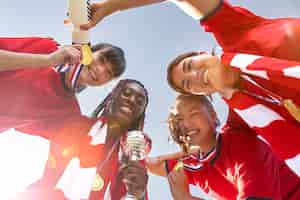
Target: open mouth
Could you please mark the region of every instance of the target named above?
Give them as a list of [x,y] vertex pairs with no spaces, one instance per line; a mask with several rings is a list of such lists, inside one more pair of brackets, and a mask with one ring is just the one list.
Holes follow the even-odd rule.
[[197,72],[197,78],[199,82],[203,85],[208,85],[209,82],[208,77],[208,69],[203,68],[201,69]]
[[200,130],[199,129],[196,129],[189,131],[185,134],[187,134],[187,136],[192,137],[192,136],[200,133]]
[[132,111],[131,106],[127,105],[122,105],[120,108],[120,109],[122,112],[123,113],[127,115],[132,116],[133,114],[133,109]]

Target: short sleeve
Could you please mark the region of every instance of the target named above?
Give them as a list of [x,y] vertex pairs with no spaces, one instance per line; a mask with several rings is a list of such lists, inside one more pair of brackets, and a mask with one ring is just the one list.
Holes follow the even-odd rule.
[[58,43],[54,40],[51,38],[31,37],[17,38],[9,37],[7,38],[0,38],[0,49],[9,51],[18,52],[28,53],[43,54],[48,54],[54,52],[58,47]]

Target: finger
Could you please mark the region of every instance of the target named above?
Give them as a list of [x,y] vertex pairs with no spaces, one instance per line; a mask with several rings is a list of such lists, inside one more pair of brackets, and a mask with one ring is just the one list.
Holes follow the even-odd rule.
[[80,44],[75,44],[71,46],[72,48],[77,50],[80,51],[81,51],[82,45]]
[[170,184],[170,185],[174,185],[175,184],[174,173],[170,173],[168,176],[168,180]]
[[71,63],[69,64],[76,64],[80,62],[80,54],[76,53],[70,53],[67,58],[69,60],[67,61]]

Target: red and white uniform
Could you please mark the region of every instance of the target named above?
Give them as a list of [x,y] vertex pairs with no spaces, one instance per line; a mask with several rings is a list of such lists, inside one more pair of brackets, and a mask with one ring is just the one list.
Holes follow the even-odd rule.
[[[50,130],[59,127],[68,115],[80,115],[80,109],[74,93],[67,91],[62,80],[62,75],[58,73],[51,67],[41,67],[43,68],[25,69],[21,69],[17,70],[0,72],[0,93],[2,93],[0,107],[0,132],[4,131],[10,128],[15,128],[20,131],[35,135],[39,135],[49,139],[52,134]],[[0,38],[0,49],[18,52],[42,54],[47,54],[57,50],[57,44],[52,40],[47,38],[29,37],[27,38]],[[51,135],[45,135],[46,131]]]
[[[120,200],[126,193],[125,187],[121,180],[118,179],[119,157],[120,152],[119,141],[107,141],[107,127],[106,120],[102,118],[98,120],[91,119],[82,116],[69,119],[65,127],[52,139],[50,147],[50,154],[44,175],[42,179],[37,184],[33,185],[29,191],[33,191],[38,188],[40,190],[40,186],[42,186],[42,190],[53,188],[53,194],[59,190],[64,194],[58,200],[67,198],[70,199],[109,200]],[[96,174],[99,174],[103,182],[103,185],[95,191],[92,190]],[[55,184],[57,189],[54,191]],[[39,187],[34,187],[38,185]]]
[[[204,28],[206,32],[211,32],[214,36],[225,53],[221,60],[224,64],[239,68],[242,73],[247,75],[265,89],[269,90],[284,99],[291,99],[300,107],[300,88],[299,84],[300,72],[299,63],[295,62],[282,61],[274,59],[240,54],[237,55],[229,53],[243,53],[284,59],[291,60],[300,61],[300,49],[299,45],[300,39],[300,19],[296,18],[289,18],[269,19],[262,17],[256,15],[244,8],[233,6],[224,0],[213,12],[201,20],[201,24]],[[295,156],[300,152],[299,143],[299,124],[288,114],[284,108],[246,94],[242,92],[237,92],[231,99],[226,101],[231,109],[229,117],[231,122],[236,124],[245,122],[258,133],[262,135],[267,140],[282,159],[286,159]],[[266,96],[265,92],[248,81],[243,80],[241,83],[243,90],[258,95]]]
[[[232,109],[245,123],[268,141],[276,153],[283,159],[291,158],[300,153],[300,123],[296,121],[284,107],[275,103],[268,102],[268,100],[281,99],[292,99],[296,105],[300,106],[300,62],[283,60],[274,58],[244,54],[224,53],[221,58],[224,65],[235,69],[241,72],[242,79],[240,85],[240,91],[235,93],[230,99],[225,99],[225,100],[231,110]],[[273,98],[269,96],[273,94]],[[237,122],[229,122],[233,123]]]
[[298,44],[300,43],[300,18],[286,18],[270,19],[258,16],[244,8],[230,5],[227,0],[222,0],[220,5],[210,14],[201,20],[201,24],[204,28],[206,32],[212,33],[225,52],[239,52],[280,58],[284,59],[300,61],[300,48]]
[[[182,159],[184,164],[184,170],[188,179],[188,183],[199,187],[209,195],[219,200],[256,198],[263,198],[275,200],[295,200],[300,198],[300,178],[290,170],[284,162],[279,160],[268,145],[259,139],[247,129],[227,129],[217,137],[217,145],[208,155],[201,159],[196,155],[191,155]],[[170,160],[166,162],[167,171],[171,171],[178,161],[176,160]]]

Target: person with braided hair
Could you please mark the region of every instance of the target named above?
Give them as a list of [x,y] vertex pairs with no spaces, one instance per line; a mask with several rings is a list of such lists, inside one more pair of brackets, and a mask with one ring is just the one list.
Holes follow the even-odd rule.
[[[65,127],[57,131],[50,145],[50,151],[48,160],[43,177],[37,182],[31,185],[26,192],[19,195],[22,199],[43,199],[47,198],[52,199],[53,195],[61,195],[55,199],[73,198],[95,200],[110,199],[115,200],[119,200],[126,194],[126,189],[138,199],[147,199],[146,189],[148,178],[146,169],[142,163],[133,161],[128,161],[126,157],[122,156],[123,161],[119,161],[120,145],[121,138],[125,136],[128,131],[135,130],[143,130],[146,108],[148,104],[148,95],[147,91],[141,83],[135,80],[129,79],[121,80],[121,81],[95,110],[91,118],[77,115],[70,119],[66,120]],[[68,182],[70,188],[76,188],[76,181],[79,181],[80,187],[76,191],[79,196],[75,196],[66,188],[54,189],[57,183],[68,179],[67,176],[73,177],[72,183]],[[75,161],[77,170],[72,172],[72,167],[70,167]]]
[[269,145],[252,133],[252,130],[248,128],[238,128],[227,126],[223,127],[220,132],[216,128],[220,125],[216,113],[210,101],[205,96],[187,95],[180,95],[177,97],[175,107],[170,113],[168,121],[171,135],[174,141],[182,148],[183,154],[178,153],[176,159],[174,156],[164,155],[154,158],[149,158],[146,163],[150,171],[156,175],[167,176],[174,200],[196,200],[196,197],[192,197],[188,189],[188,183],[200,187],[202,190],[215,199],[222,200],[232,199],[261,200],[277,200],[281,199],[290,200],[295,200],[300,198],[300,178],[280,159],[273,152]]

